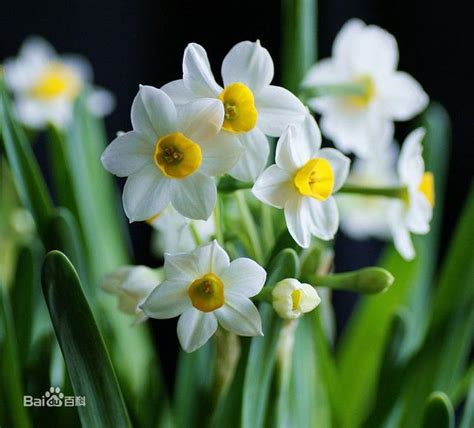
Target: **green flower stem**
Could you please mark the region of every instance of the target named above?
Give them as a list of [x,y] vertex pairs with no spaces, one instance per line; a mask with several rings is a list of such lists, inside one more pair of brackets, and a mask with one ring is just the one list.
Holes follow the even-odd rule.
[[252,298],[252,300],[257,301],[267,302],[271,304],[272,302],[272,293],[274,286],[275,285],[271,285],[267,286],[267,285],[262,288],[262,290],[257,295]]
[[235,194],[237,203],[240,211],[242,221],[252,248],[254,260],[261,264],[263,263],[263,254],[258,232],[256,225],[249,208],[243,192],[236,192]]
[[215,231],[216,239],[221,246],[224,246],[224,238],[222,228],[221,208],[221,204],[222,202],[218,195],[217,197],[216,204],[215,203],[214,213]]
[[231,193],[240,190],[251,189],[254,183],[248,182],[239,181],[229,176],[225,176],[221,178],[218,184],[218,193]]
[[390,272],[382,268],[376,267],[369,267],[350,272],[325,275],[319,275],[309,274],[303,275],[302,280],[316,287],[326,287],[332,289],[349,291],[367,294],[374,294],[383,292],[389,288],[394,282],[394,277]]
[[265,204],[261,204],[261,217],[262,227],[263,241],[266,251],[264,252],[269,253],[273,247],[275,242],[275,237],[273,225],[272,211],[272,207]]
[[197,247],[198,246],[202,245],[202,240],[197,229],[195,224],[191,221],[189,225],[189,228],[193,239]]
[[360,82],[362,83],[351,83],[331,84],[327,84],[315,86],[308,88],[302,88],[300,92],[299,97],[304,100],[311,98],[327,96],[341,97],[346,96],[364,96],[367,94],[368,88],[366,83]]
[[346,184],[337,192],[341,193],[350,194],[366,195],[371,196],[378,196],[394,198],[404,199],[407,191],[405,187],[366,187],[348,184]]

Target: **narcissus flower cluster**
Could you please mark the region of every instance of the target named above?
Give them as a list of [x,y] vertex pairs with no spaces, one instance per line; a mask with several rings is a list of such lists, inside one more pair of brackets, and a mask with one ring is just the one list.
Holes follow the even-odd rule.
[[[272,85],[274,66],[270,54],[259,42],[244,41],[234,46],[224,58],[221,69],[222,83],[216,82],[205,48],[191,42],[184,51],[182,77],[159,88],[141,85],[131,108],[132,131],[121,134],[107,147],[101,158],[103,166],[112,173],[126,179],[123,195],[124,211],[130,221],[146,221],[158,231],[155,247],[164,255],[164,276],[144,298],[144,289],[139,288],[132,303],[129,280],[125,278],[113,288],[122,298],[121,307],[158,320],[180,316],[177,327],[179,342],[185,351],[192,352],[205,344],[219,327],[241,336],[258,336],[263,334],[257,301],[271,303],[276,313],[284,319],[295,320],[316,308],[321,300],[315,288],[319,284],[316,272],[304,272],[304,278],[315,278],[314,283],[300,282],[298,272],[275,283],[266,283],[267,274],[263,263],[270,255],[262,252],[276,224],[285,227],[278,242],[292,240],[297,247],[314,251],[316,244],[335,239],[339,226],[339,203],[341,207],[343,229],[358,239],[369,237],[388,239],[391,235],[399,252],[407,259],[415,257],[410,235],[428,233],[434,201],[433,176],[426,172],[421,154],[424,129],[417,129],[408,136],[400,152],[393,140],[393,120],[407,120],[425,108],[429,100],[418,83],[406,73],[397,71],[398,51],[395,39],[383,29],[354,20],[344,26],[335,42],[332,59],[324,60],[313,66],[302,83],[302,91],[314,91],[306,98],[310,108],[321,114],[322,133],[333,141],[336,148],[324,147],[318,124],[303,103],[287,89]],[[262,231],[254,222],[255,212],[262,212]],[[353,152],[356,156],[351,173],[351,159],[341,152]],[[252,190],[234,200],[227,193],[240,192]]]

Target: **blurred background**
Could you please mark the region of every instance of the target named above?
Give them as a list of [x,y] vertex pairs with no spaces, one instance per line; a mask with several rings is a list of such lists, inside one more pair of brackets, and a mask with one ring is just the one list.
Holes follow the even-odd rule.
[[[60,53],[71,52],[82,54],[93,64],[96,84],[108,88],[117,96],[117,108],[106,121],[110,139],[120,130],[130,130],[130,106],[140,83],[160,86],[181,76],[182,53],[187,43],[192,41],[202,44],[207,50],[217,77],[223,56],[237,41],[259,39],[269,50],[275,62],[277,84],[279,79],[280,11],[278,1],[269,0],[209,3],[186,0],[163,1],[151,0],[103,0],[99,2],[88,0],[49,0],[46,7],[45,2],[31,1],[10,2],[3,9],[0,30],[0,58],[15,55],[26,35],[37,34],[49,40]],[[345,0],[322,0],[319,5],[319,58],[330,56],[333,39],[342,25],[353,16],[386,29],[398,39],[400,53],[400,68],[414,76],[433,100],[442,103],[451,116],[453,140],[450,165],[441,248],[446,247],[467,192],[474,162],[473,118],[474,114],[474,69],[472,51],[468,42],[473,37],[474,5],[455,2],[438,6],[433,1]],[[336,265],[339,272],[374,263],[381,249],[381,244],[376,242],[354,242],[340,234],[338,238]],[[150,227],[143,223],[130,225],[136,264],[155,266],[161,262],[150,253]],[[160,354],[170,369],[174,363],[174,355],[166,345],[175,341],[174,320],[160,324],[160,330],[156,332],[160,348],[167,349]],[[335,293],[338,327],[342,327],[354,303],[355,296],[347,293]],[[34,148],[45,170],[44,145],[40,141]],[[398,127],[397,141],[402,141],[412,124]]]

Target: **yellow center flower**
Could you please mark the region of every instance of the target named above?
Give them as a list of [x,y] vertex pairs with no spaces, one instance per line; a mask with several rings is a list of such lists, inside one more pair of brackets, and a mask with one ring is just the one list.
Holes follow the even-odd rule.
[[150,225],[154,225],[152,224],[159,218],[161,213],[158,213],[154,215],[145,220],[146,223]]
[[434,181],[434,177],[432,173],[430,172],[425,172],[422,177],[422,179],[419,186],[419,190],[426,198],[432,207],[434,207],[435,197]]
[[193,282],[188,289],[188,294],[194,307],[203,312],[211,312],[223,306],[224,302],[224,285],[220,279],[214,273],[207,273],[207,274]]
[[367,106],[372,100],[376,94],[374,82],[370,76],[361,76],[356,78],[354,82],[363,85],[365,88],[365,93],[362,95],[352,95],[346,98],[350,105],[354,107],[361,108],[367,107]]
[[292,291],[291,295],[292,303],[292,310],[294,311],[298,309],[301,301],[302,295],[302,294],[301,290],[297,289],[293,291]]
[[178,131],[167,135],[159,139],[155,145],[154,156],[155,163],[165,176],[176,179],[184,178],[195,172],[201,164],[202,160],[201,147]]
[[65,97],[71,100],[77,97],[81,88],[81,81],[75,72],[69,67],[58,62],[51,62],[45,69],[41,75],[31,88],[29,92],[30,96],[38,99],[47,101],[59,97]]
[[326,200],[332,193],[334,185],[334,172],[329,162],[323,158],[315,158],[310,160],[301,168],[298,171],[294,177],[294,183],[297,189],[302,195],[312,197],[320,201]]
[[248,87],[241,83],[234,83],[226,87],[217,98],[223,102],[225,113],[224,122],[222,128],[227,131],[234,133],[248,132],[254,128],[257,122],[258,113],[255,106],[254,97],[252,92]]

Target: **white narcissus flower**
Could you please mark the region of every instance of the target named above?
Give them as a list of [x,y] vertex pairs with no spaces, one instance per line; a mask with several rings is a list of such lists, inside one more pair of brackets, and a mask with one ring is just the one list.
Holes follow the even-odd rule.
[[279,137],[289,124],[301,122],[304,118],[305,108],[298,98],[284,88],[270,85],[274,75],[274,65],[268,50],[262,47],[259,42],[244,41],[235,45],[224,58],[221,71],[224,89],[217,83],[213,75],[205,48],[195,43],[190,43],[185,50],[183,61],[183,78],[167,84],[161,88],[173,99],[176,104],[181,105],[193,100],[204,98],[218,99],[222,104],[225,111],[225,117],[221,133],[221,138],[237,137],[244,148],[241,159],[230,172],[233,177],[245,181],[254,181],[266,165],[269,153],[269,144],[266,136]]
[[290,126],[278,141],[276,151],[276,165],[272,165],[263,172],[256,182],[252,190],[253,194],[263,202],[278,208],[284,208],[286,223],[290,234],[301,247],[307,248],[310,244],[312,235],[324,240],[329,240],[333,238],[338,228],[339,218],[336,202],[332,194],[338,190],[344,183],[349,172],[350,160],[337,150],[330,148],[321,148],[321,135],[314,119],[309,114],[306,120],[298,126]]
[[151,269],[145,266],[124,266],[105,276],[102,281],[101,286],[105,291],[118,297],[118,308],[125,313],[134,316],[137,323],[145,320],[148,318],[139,306],[143,303],[153,289],[161,282],[163,278],[160,271]]
[[211,214],[216,202],[216,184],[213,176],[222,175],[235,165],[241,154],[241,145],[235,137],[223,138],[218,134],[224,118],[224,108],[218,100],[201,99],[177,108],[167,94],[161,90],[150,86],[140,86],[140,90],[134,100],[131,111],[132,131],[119,135],[105,150],[101,158],[104,167],[110,172],[120,177],[128,177],[123,191],[123,203],[125,212],[130,221],[143,221],[162,211],[170,202],[181,215],[189,218],[207,220]]
[[[388,220],[388,214],[392,206],[393,198],[350,194],[343,194],[339,193],[336,197],[340,212],[340,219],[341,229],[349,236],[354,239],[361,240],[372,238],[387,240],[391,238],[391,232]],[[357,159],[352,163],[352,167],[346,183],[370,188],[398,186],[398,178],[396,170],[396,163],[398,155],[398,147],[394,141],[385,149],[381,150],[378,155],[365,159]]]
[[405,72],[396,71],[398,63],[398,47],[395,38],[385,30],[373,25],[367,26],[359,19],[352,19],[342,27],[333,44],[332,58],[322,60],[310,69],[302,84],[306,88],[322,85],[357,83],[365,84],[366,94],[356,96],[326,96],[308,99],[309,106],[315,111],[322,114],[321,127],[323,134],[334,141],[336,147],[345,152],[352,152],[361,157],[370,156],[373,150],[379,145],[389,144],[393,137],[393,121],[405,121],[422,111],[428,104],[428,97],[418,82]]
[[292,320],[298,318],[305,313],[311,312],[313,310],[320,304],[321,300],[315,288],[309,284],[300,282],[296,279],[284,279],[276,284],[272,291],[272,304],[274,309],[281,318]]
[[141,307],[150,318],[167,319],[180,315],[177,330],[180,343],[185,352],[192,352],[205,344],[215,332],[219,324],[225,329],[242,336],[252,336],[263,335],[260,314],[250,298],[259,293],[266,280],[266,271],[255,262],[247,258],[239,258],[230,262],[227,253],[214,241],[197,249],[190,253],[166,254],[164,266],[165,280],[150,295]]
[[152,247],[154,252],[160,255],[166,253],[189,252],[196,248],[196,240],[193,236],[193,227],[199,238],[203,242],[208,242],[215,233],[215,222],[213,214],[208,220],[192,220],[180,215],[170,204],[163,212],[147,220],[147,221],[156,231],[152,239]]
[[[88,88],[92,81],[92,69],[88,61],[77,55],[58,55],[50,44],[41,38],[37,37],[29,37],[23,44],[17,57],[6,60],[4,66],[4,75],[7,86],[15,95],[15,110],[20,121],[28,127],[39,129],[45,127],[49,122],[61,128],[67,125],[72,116],[74,102],[81,92]],[[114,98],[110,92],[100,88],[93,88],[87,95],[86,102],[89,109],[95,115],[102,116],[111,112],[115,103]]]
[[400,184],[406,186],[406,192],[404,200],[393,200],[389,215],[389,221],[395,245],[398,251],[406,260],[414,259],[415,253],[410,233],[419,234],[429,233],[435,197],[434,180],[433,174],[425,171],[424,161],[422,155],[422,141],[425,135],[425,130],[419,127],[408,135],[401,150],[397,166]]

